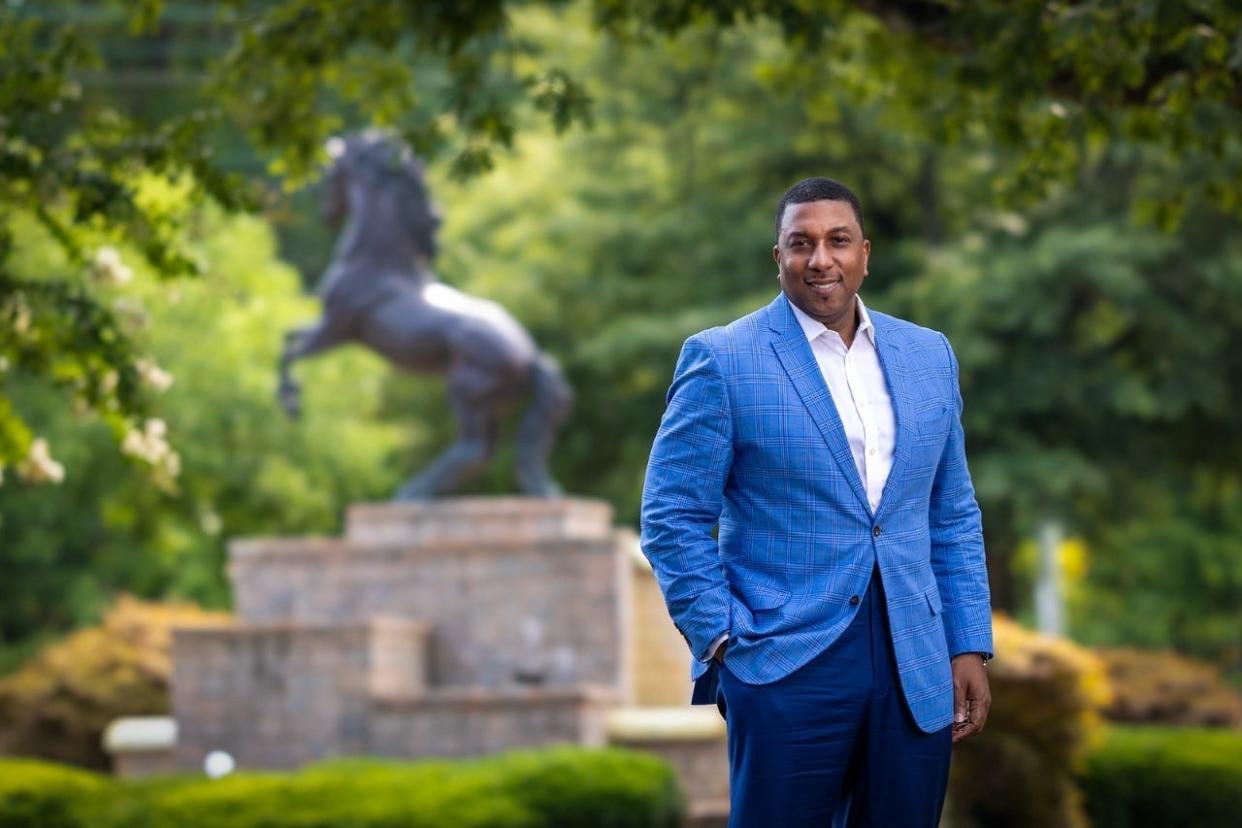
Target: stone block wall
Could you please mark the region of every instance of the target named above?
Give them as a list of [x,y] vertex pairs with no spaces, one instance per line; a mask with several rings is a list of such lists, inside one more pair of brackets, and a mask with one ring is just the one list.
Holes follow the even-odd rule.
[[[179,767],[195,769],[212,749],[230,752],[241,767],[290,768],[331,756],[365,754],[370,741],[370,705],[376,689],[420,691],[418,678],[400,661],[422,661],[425,628],[405,622],[381,620],[336,626],[252,625],[175,630],[173,644],[173,713],[178,725],[176,760]],[[395,649],[376,656],[384,644]]]
[[430,685],[499,687],[533,681],[551,685],[598,684],[626,692],[629,572],[625,548],[612,531],[608,506],[593,501],[470,498],[433,504],[388,504],[353,507],[345,539],[257,539],[233,543],[230,568],[238,617],[247,623],[342,624],[378,615],[422,620],[433,628],[427,678]]

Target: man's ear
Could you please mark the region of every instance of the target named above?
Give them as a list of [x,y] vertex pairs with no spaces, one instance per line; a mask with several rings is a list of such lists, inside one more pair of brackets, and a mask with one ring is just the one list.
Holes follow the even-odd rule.
[[772,253],[774,261],[779,264],[780,260],[779,249],[779,244],[774,244],[772,249]]
[[868,239],[864,239],[862,247],[864,258],[864,277],[869,274],[867,267],[869,260],[869,256],[871,248],[870,242]]

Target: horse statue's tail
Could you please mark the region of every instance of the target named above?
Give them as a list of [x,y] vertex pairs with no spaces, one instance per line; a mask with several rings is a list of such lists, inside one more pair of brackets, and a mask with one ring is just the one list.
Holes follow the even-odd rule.
[[527,494],[549,497],[558,495],[562,492],[548,471],[548,460],[557,431],[567,418],[572,402],[572,391],[556,361],[546,354],[540,353],[532,364],[531,385],[531,401],[518,427],[516,438],[516,474],[519,487]]

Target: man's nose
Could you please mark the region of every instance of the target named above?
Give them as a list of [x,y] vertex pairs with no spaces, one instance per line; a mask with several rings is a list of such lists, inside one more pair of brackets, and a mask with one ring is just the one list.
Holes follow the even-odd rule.
[[811,258],[808,263],[808,267],[815,270],[824,270],[830,267],[832,259],[827,244],[819,243],[815,245]]

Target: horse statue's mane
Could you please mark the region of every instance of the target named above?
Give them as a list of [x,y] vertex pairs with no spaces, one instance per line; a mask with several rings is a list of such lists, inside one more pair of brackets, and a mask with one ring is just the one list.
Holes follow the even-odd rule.
[[368,192],[372,198],[385,197],[394,199],[395,214],[406,219],[405,226],[398,228],[410,234],[427,261],[434,260],[437,251],[436,234],[440,223],[432,208],[426,184],[424,165],[408,147],[385,130],[370,129],[329,140],[326,149],[333,162],[329,177],[339,174],[348,175],[357,187]]
[[326,148],[332,162],[324,181],[323,214],[330,224],[344,224],[320,289],[324,313],[317,323],[288,332],[280,364],[280,401],[292,417],[300,412],[300,387],[289,370],[296,361],[351,341],[372,349],[401,369],[444,374],[459,428],[459,438],[447,451],[400,487],[398,499],[426,499],[449,491],[479,472],[493,456],[500,417],[519,400],[530,399],[516,433],[516,474],[519,487],[529,494],[548,496],[560,492],[546,466],[556,432],[567,415],[572,393],[553,360],[539,351],[522,325],[495,302],[470,296],[438,282],[430,267],[437,251],[436,234],[441,221],[428,193],[423,165],[405,145],[381,130],[368,130],[329,141]]

